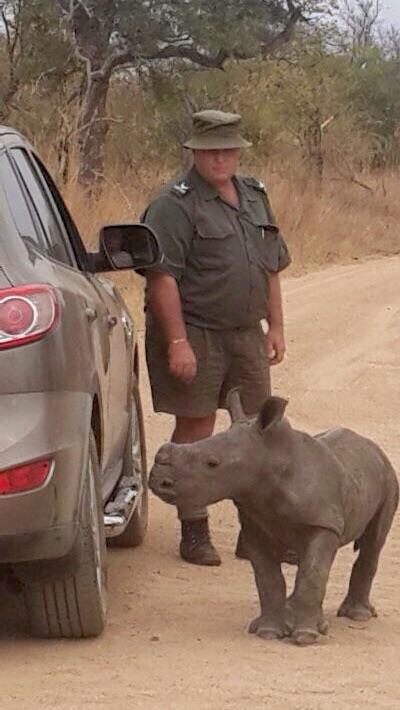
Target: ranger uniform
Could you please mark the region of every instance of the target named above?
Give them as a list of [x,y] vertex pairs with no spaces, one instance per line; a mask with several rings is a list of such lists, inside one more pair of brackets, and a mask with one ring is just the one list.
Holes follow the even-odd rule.
[[[215,187],[204,179],[194,166],[187,174],[167,187],[148,206],[143,219],[157,234],[165,258],[156,270],[165,272],[176,279],[188,338],[197,360],[197,375],[190,385],[175,378],[169,373],[166,341],[155,315],[147,307],[146,326],[146,354],[155,410],[169,413],[179,417],[206,417],[225,405],[226,394],[233,387],[241,386],[244,409],[249,414],[256,414],[270,389],[268,359],[266,354],[265,335],[259,322],[268,314],[268,274],[279,272],[290,264],[288,249],[279,231],[263,184],[252,177],[236,176],[232,178],[239,200],[238,207],[224,200]],[[194,134],[184,147],[200,150],[239,148],[250,145],[239,133],[240,116],[217,111],[204,111],[194,115]],[[206,515],[206,510],[179,511],[181,518],[199,519]]]

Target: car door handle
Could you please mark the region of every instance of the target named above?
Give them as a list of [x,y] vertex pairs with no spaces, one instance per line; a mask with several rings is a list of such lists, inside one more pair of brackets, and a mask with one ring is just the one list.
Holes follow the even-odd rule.
[[127,338],[132,338],[133,333],[133,329],[130,321],[125,314],[123,314],[121,319],[124,330]]
[[116,316],[112,316],[111,315],[107,316],[107,324],[110,329],[116,326],[118,320]]
[[90,307],[86,307],[85,312],[87,318],[89,322],[92,322],[96,320],[98,316],[98,315],[95,309]]

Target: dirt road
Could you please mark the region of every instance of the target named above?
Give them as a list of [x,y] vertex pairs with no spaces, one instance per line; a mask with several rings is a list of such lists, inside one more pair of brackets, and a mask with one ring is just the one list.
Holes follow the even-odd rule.
[[[101,639],[84,642],[39,642],[25,638],[11,600],[4,598],[0,624],[0,646],[1,710],[84,710],[262,710],[398,709],[400,702],[399,656],[400,652],[400,515],[384,552],[373,596],[381,616],[365,625],[338,618],[334,614],[344,594],[353,555],[350,548],[340,552],[330,582],[325,608],[331,624],[329,635],[315,647],[299,649],[286,642],[264,642],[245,633],[247,623],[257,612],[256,592],[248,563],[235,560],[233,554],[237,528],[234,511],[228,503],[213,507],[212,516],[215,540],[223,556],[223,565],[217,569],[191,568],[176,557],[177,528],[173,509],[152,499],[151,528],[145,546],[135,551],[112,551],[110,555],[110,609],[108,630]],[[288,346],[288,362],[274,373],[275,390],[291,399],[287,415],[311,432],[339,423],[350,426],[380,442],[400,471],[400,257],[329,269],[285,282]],[[170,419],[147,414],[150,454],[170,435]],[[227,425],[223,416],[219,426]]]

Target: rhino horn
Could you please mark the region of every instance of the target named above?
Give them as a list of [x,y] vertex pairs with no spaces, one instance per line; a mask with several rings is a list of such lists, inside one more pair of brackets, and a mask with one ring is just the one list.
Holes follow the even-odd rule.
[[227,395],[227,406],[229,413],[231,417],[232,423],[246,421],[247,417],[243,409],[240,393],[241,389],[242,388],[238,387],[230,390]]

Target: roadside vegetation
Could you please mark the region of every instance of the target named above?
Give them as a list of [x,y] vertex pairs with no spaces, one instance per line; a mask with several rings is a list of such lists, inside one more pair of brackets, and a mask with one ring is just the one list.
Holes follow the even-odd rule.
[[0,122],[18,127],[33,142],[50,166],[90,246],[100,223],[138,219],[147,199],[167,180],[187,166],[188,157],[179,146],[190,129],[191,112],[211,107],[240,112],[253,147],[243,157],[243,169],[266,181],[275,210],[294,257],[293,274],[316,265],[399,252],[400,209],[400,31],[383,23],[381,0],[197,0],[157,2],[150,0],[0,0]]

